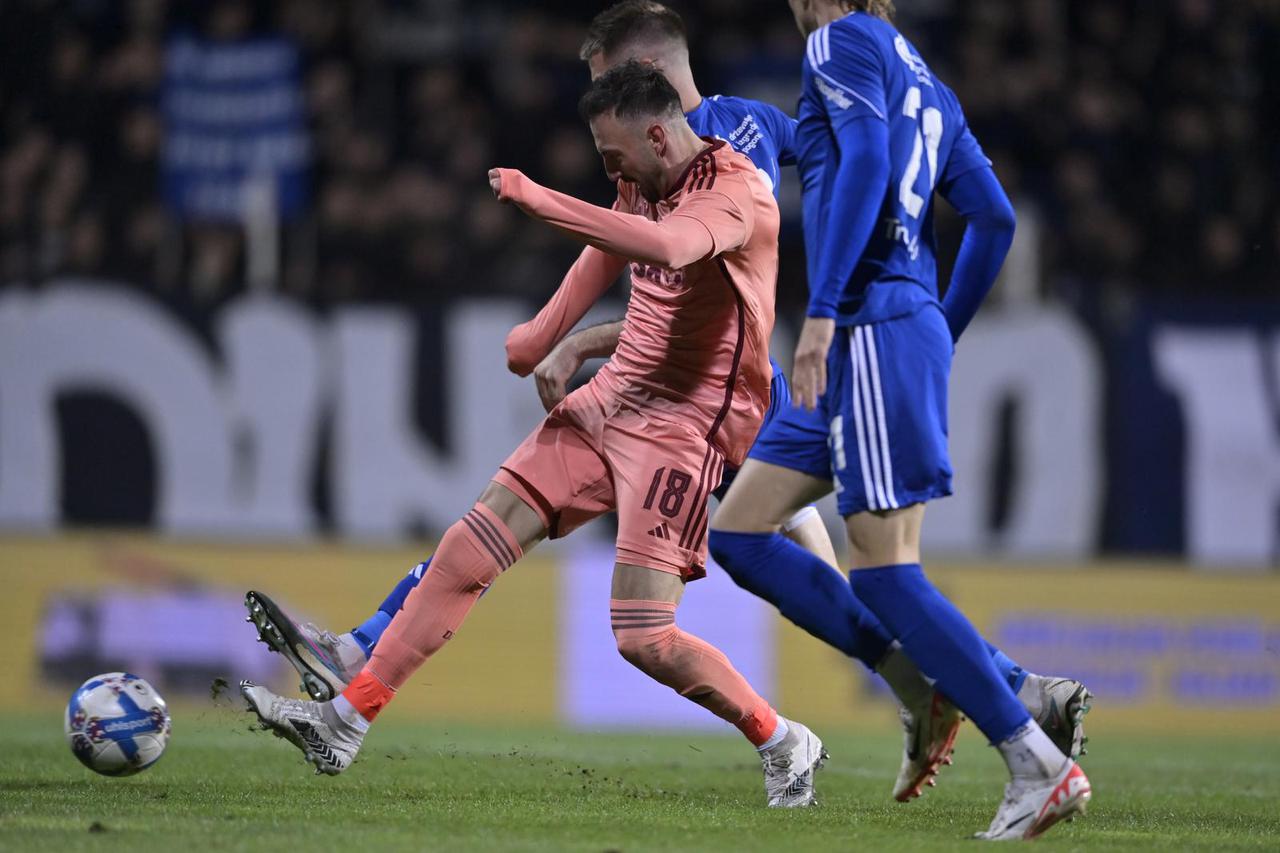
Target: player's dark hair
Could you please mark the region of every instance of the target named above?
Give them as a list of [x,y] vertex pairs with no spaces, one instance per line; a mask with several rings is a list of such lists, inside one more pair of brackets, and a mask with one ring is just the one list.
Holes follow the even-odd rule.
[[581,60],[588,60],[597,53],[611,54],[628,43],[649,39],[675,42],[682,46],[687,46],[687,35],[684,23],[679,14],[669,7],[653,0],[621,0],[595,16],[589,25],[579,55]]
[[842,0],[842,6],[848,10],[864,12],[887,21],[892,22],[896,13],[894,0]]
[[611,113],[618,118],[667,117],[683,115],[679,94],[662,73],[653,64],[630,60],[609,70],[595,79],[578,104],[582,119],[588,122],[605,113]]

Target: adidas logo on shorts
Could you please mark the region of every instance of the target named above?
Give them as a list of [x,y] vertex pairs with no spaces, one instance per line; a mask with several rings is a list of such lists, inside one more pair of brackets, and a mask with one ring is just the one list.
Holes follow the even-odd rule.
[[670,540],[669,530],[666,522],[664,521],[654,528],[648,531],[648,535],[656,537],[663,540]]

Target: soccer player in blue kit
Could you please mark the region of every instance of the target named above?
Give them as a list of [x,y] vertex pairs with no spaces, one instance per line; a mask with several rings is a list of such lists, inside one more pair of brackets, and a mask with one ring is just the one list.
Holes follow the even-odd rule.
[[[816,453],[826,467],[826,424],[811,425],[814,416],[792,407],[785,377],[775,362],[772,405],[764,423],[787,421],[787,427],[777,430],[762,429],[761,439],[745,469],[751,476],[734,487],[730,470],[716,495],[728,506],[737,506],[736,526],[714,523],[710,547],[737,584],[771,602],[791,621],[882,675],[902,702],[907,747],[893,795],[903,801],[918,795],[947,757],[962,717],[920,672],[871,612],[857,600],[848,582],[836,569],[835,551],[816,511],[806,500],[775,521],[768,512],[777,502],[757,498],[775,492],[774,475],[806,477]],[[679,92],[690,125],[702,136],[723,138],[754,161],[764,182],[777,193],[781,166],[795,162],[796,121],[772,105],[728,96],[701,97],[692,76],[683,21],[672,9],[651,0],[625,0],[606,9],[592,21],[581,54],[595,77],[619,63],[636,59],[656,65]],[[349,633],[339,635],[293,621],[265,595],[252,591],[246,600],[252,618],[271,647],[285,654],[302,675],[308,691],[319,700],[341,691],[349,673],[358,672],[385,627],[430,564],[420,564],[397,585],[376,614]],[[1078,682],[1029,674],[991,647],[996,665],[1036,718],[1066,749],[1079,751],[1088,694]],[[565,396],[567,383],[587,359],[611,355],[622,323],[607,323],[566,336],[539,364],[512,364],[521,375],[533,371],[543,405],[549,410]],[[779,542],[811,558],[794,569],[779,558]],[[821,172],[811,168],[805,180],[815,183]],[[831,475],[827,471],[824,489],[830,490]],[[818,256],[810,240],[809,256]]]
[[[1040,729],[992,660],[989,647],[963,615],[932,586],[920,567],[920,540],[925,502],[952,493],[946,438],[947,385],[953,348],[999,270],[1012,240],[1013,210],[952,93],[892,24],[892,0],[789,0],[797,25],[807,38],[796,145],[804,192],[804,221],[810,258],[810,298],[792,372],[793,396],[801,409],[818,414],[827,439],[826,463],[790,480],[792,491],[779,500],[782,513],[826,491],[834,473],[838,507],[845,521],[853,556],[852,589],[941,691],[972,719],[1006,761],[1012,777],[996,815],[982,839],[1032,838],[1085,810],[1091,785],[1077,764]],[[946,298],[938,301],[932,207],[935,189],[965,218],[967,226]],[[801,549],[782,547],[778,552],[789,573],[814,560]],[[732,493],[717,515],[716,527],[735,529]],[[758,441],[766,459],[776,425],[769,424]]]

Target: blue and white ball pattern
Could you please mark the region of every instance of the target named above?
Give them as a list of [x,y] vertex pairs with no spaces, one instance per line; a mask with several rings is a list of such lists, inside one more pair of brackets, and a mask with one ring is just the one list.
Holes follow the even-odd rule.
[[115,672],[92,677],[74,692],[66,709],[65,732],[73,753],[85,766],[98,773],[110,776],[127,776],[144,770],[160,758],[166,748],[171,732],[171,722],[166,703],[148,682],[132,674]]

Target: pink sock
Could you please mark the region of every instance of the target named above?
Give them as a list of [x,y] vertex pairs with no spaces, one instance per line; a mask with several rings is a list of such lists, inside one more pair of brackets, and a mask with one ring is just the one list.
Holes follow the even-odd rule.
[[778,715],[768,702],[758,695],[722,652],[702,639],[682,631],[674,625],[675,604],[670,601],[614,600],[610,602],[613,631],[621,654],[630,662],[653,678],[733,724],[757,747],[765,743],[777,728]]
[[522,556],[522,549],[506,525],[487,507],[478,503],[446,532],[432,560],[431,568],[407,598],[403,608],[394,618],[376,646],[366,669],[392,691],[399,689],[420,666],[452,637],[483,592],[498,575]]

